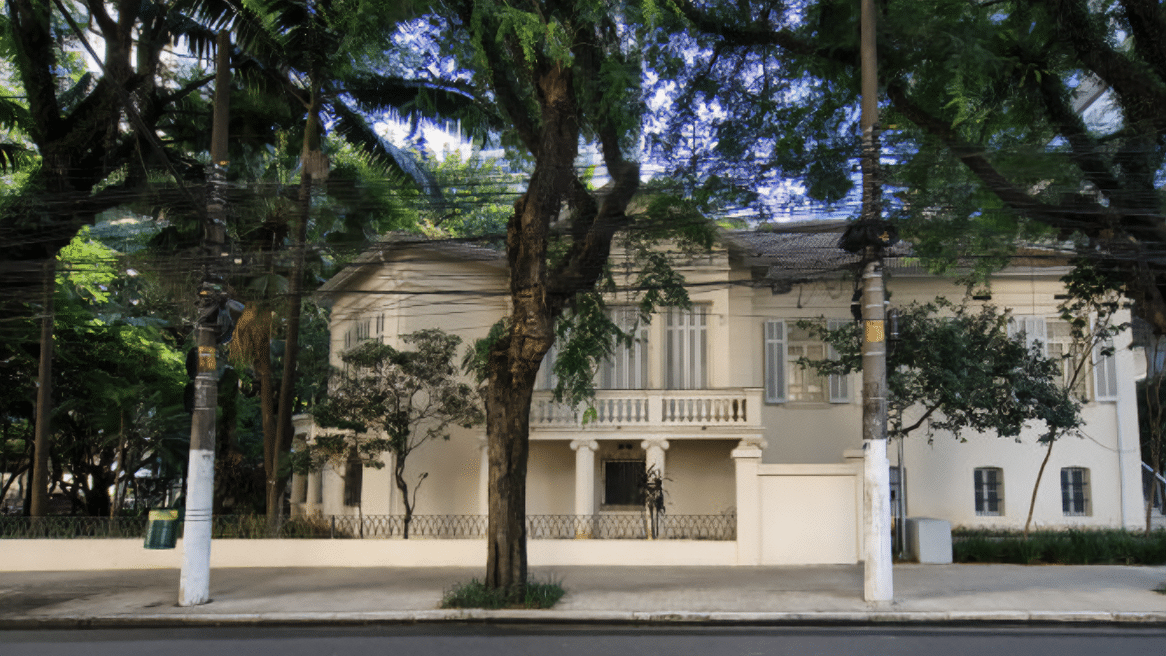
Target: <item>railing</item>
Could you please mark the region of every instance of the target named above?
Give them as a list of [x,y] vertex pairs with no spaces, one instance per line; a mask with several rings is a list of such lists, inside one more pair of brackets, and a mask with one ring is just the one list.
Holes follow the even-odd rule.
[[[527,518],[528,537],[532,539],[571,539],[575,538],[614,539],[647,539],[651,530],[647,514],[587,515],[534,515]],[[657,539],[736,540],[736,514],[708,515],[672,515],[664,514],[658,519]]]
[[[634,427],[673,426],[760,427],[761,390],[750,388],[727,390],[598,390],[590,405],[594,413],[587,412],[586,406],[574,410],[566,404],[555,402],[549,392],[536,392],[531,404],[531,428],[559,428],[629,426]],[[589,415],[587,423],[582,422],[585,415]]]
[[[148,521],[147,517],[123,517],[115,518],[80,516],[51,516],[39,518],[16,516],[0,516],[0,539],[85,539],[144,538]],[[281,518],[274,531],[270,528],[264,515],[223,515],[212,517],[212,537],[216,539],[231,538],[297,538],[330,537],[330,526],[319,517]],[[182,537],[183,521],[178,523],[178,537]]]
[[[273,533],[269,528],[265,516],[217,516],[213,518],[212,535],[213,539],[308,538],[346,539],[403,537],[404,517],[400,515],[354,515],[308,516],[282,519]],[[59,516],[40,518],[0,516],[0,539],[144,538],[147,518],[114,518]],[[646,514],[627,513],[612,515],[577,516],[573,515],[531,515],[526,518],[529,539],[647,539],[650,529]],[[700,515],[665,515],[659,518],[657,539],[736,540],[736,514]],[[414,515],[410,523],[410,537],[430,539],[480,539],[486,537],[487,517],[482,515]],[[178,529],[181,538],[182,525],[180,521]]]

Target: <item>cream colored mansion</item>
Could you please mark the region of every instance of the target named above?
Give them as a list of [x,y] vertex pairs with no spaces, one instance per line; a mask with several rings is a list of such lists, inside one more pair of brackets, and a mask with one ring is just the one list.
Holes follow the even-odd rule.
[[[665,473],[666,510],[652,562],[707,564],[853,563],[863,559],[860,526],[863,493],[859,375],[822,378],[796,364],[798,357],[824,358],[829,350],[795,325],[800,318],[851,321],[852,259],[837,248],[838,224],[808,224],[791,233],[727,233],[714,253],[681,261],[693,307],[663,310],[597,372],[593,421],[581,422],[582,412],[554,403],[548,391],[537,392],[532,409],[527,509],[533,543],[548,538],[586,538],[592,548],[554,562],[621,557],[634,537],[648,536],[635,482],[647,466]],[[468,245],[387,239],[325,285],[320,296],[332,306],[332,358],[363,339],[398,343],[398,336],[434,326],[460,336],[466,345],[482,337],[508,309],[505,257],[496,251]],[[1142,365],[1127,332],[1117,338],[1113,357],[1090,356],[1082,434],[1061,439],[1054,448],[1037,497],[1034,519],[1037,526],[1137,527],[1143,515],[1135,382]],[[954,526],[1022,527],[1043,453],[1034,428],[1016,440],[976,434],[908,437],[902,447],[890,444],[893,507],[906,516],[946,519]],[[427,444],[409,457],[407,474],[412,483],[428,472],[417,497],[418,520],[449,526],[483,516],[486,506],[484,429],[456,430],[451,440]],[[330,468],[292,480],[292,514],[381,517],[403,513],[389,468],[353,472]],[[1070,349],[1057,311],[1064,265],[1046,261],[1015,264],[993,278],[990,303],[1009,310],[1049,349]],[[965,295],[952,279],[928,275],[900,256],[886,262],[892,305]],[[634,298],[612,297],[607,302],[621,321]],[[307,417],[296,421],[300,439],[311,439],[315,429]],[[612,264],[617,277],[625,265],[616,258]],[[435,534],[418,524],[417,537]]]

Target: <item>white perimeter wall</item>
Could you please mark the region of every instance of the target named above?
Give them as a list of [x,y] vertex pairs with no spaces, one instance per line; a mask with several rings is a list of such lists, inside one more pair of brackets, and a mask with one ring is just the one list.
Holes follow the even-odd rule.
[[[486,544],[484,540],[325,540],[213,540],[210,567],[394,567],[457,566],[486,567]],[[642,540],[531,540],[527,546],[530,566],[604,565],[616,563],[622,566],[726,566],[736,564],[736,543],[731,541]],[[182,541],[172,550],[146,550],[141,539],[76,539],[72,540],[0,540],[0,571],[36,571],[180,568],[182,554]]]

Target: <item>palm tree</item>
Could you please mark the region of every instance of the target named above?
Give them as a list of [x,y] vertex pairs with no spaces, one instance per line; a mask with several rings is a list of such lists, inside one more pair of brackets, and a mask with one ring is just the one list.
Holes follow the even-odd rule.
[[[326,182],[330,165],[321,148],[321,138],[327,127],[371,161],[403,176],[430,198],[441,197],[435,176],[408,153],[378,136],[368,114],[390,111],[420,117],[458,118],[472,131],[498,124],[464,86],[428,83],[400,75],[386,74],[384,50],[399,22],[407,17],[404,4],[365,3],[358,6],[329,0],[263,0],[253,3],[207,1],[201,4],[202,16],[209,24],[232,25],[240,50],[238,76],[246,82],[282,96],[292,114],[302,117],[299,204],[292,244],[292,261],[287,282],[286,331],[282,376],[273,421],[265,423],[264,450],[268,522],[274,528],[278,521],[281,501],[287,478],[284,465],[291,448],[294,376],[296,367],[308,226],[314,185]],[[269,355],[256,353],[259,364],[269,361]]]

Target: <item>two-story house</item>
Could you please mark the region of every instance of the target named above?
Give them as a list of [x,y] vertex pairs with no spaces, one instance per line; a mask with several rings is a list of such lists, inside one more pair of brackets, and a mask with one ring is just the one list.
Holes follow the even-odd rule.
[[[549,391],[555,381],[545,365],[532,407],[527,509],[531,538],[586,538],[595,542],[648,536],[638,487],[646,468],[664,474],[666,514],[657,536],[674,543],[718,543],[717,552],[676,550],[672,562],[706,559],[725,564],[842,563],[861,561],[861,395],[859,375],[822,377],[797,365],[799,357],[827,358],[830,349],[796,325],[799,318],[851,322],[854,259],[836,247],[839,223],[797,225],[787,231],[727,233],[712,254],[676,260],[689,286],[691,308],[664,308],[647,324],[634,324],[633,294],[607,299],[615,319],[634,329],[636,338],[597,370],[593,413],[555,403]],[[448,242],[389,240],[368,251],[319,292],[332,308],[332,358],[364,338],[396,343],[398,336],[436,326],[461,337],[467,345],[483,336],[508,310],[507,280],[504,255],[488,248]],[[1097,355],[1082,389],[1086,424],[1080,437],[1067,437],[1054,447],[1037,499],[1035,519],[1040,526],[1137,526],[1142,509],[1134,379],[1137,366],[1126,335],[1117,340],[1114,356]],[[1035,430],[1018,441],[983,435],[921,437],[890,446],[896,511],[945,519],[958,526],[1022,527],[1044,448],[1035,443]],[[433,525],[417,535],[443,535],[452,526],[471,526],[462,537],[481,535],[487,490],[484,428],[456,431],[450,441],[429,444],[409,457],[409,476],[429,475],[418,491],[416,511]],[[1054,354],[1071,348],[1058,317],[1064,261],[1019,261],[993,278],[990,302],[1012,311]],[[386,469],[347,472],[330,469],[292,481],[293,511],[298,514],[349,515],[400,515],[402,506]],[[965,295],[953,279],[929,275],[904,256],[905,248],[885,261],[893,304]],[[296,423],[302,439],[311,439],[314,430],[307,418]]]

